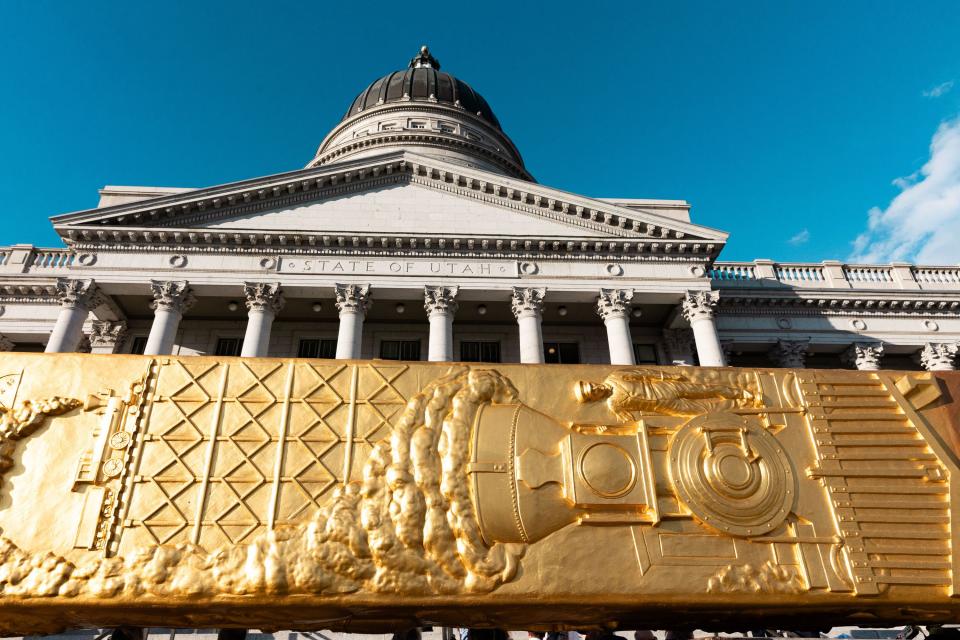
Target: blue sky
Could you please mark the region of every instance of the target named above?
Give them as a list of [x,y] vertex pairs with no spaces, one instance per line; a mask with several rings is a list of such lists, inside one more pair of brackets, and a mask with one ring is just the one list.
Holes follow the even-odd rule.
[[601,197],[678,198],[692,202],[694,221],[731,232],[724,259],[820,260],[825,259],[960,261],[960,6],[955,2],[866,2],[474,3],[168,2],[164,3],[7,1],[0,4],[0,55],[4,61],[4,99],[0,101],[0,244],[59,245],[47,217],[94,206],[102,185],[205,186],[302,167],[359,91],[379,75],[403,67],[424,42],[448,69],[485,95],[540,183]]

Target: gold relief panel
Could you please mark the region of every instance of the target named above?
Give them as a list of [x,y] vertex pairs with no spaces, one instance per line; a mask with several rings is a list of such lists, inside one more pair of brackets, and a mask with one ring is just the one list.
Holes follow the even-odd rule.
[[6,354],[0,364],[0,632],[41,632],[88,624],[151,624],[376,630],[431,623],[515,626],[675,623],[676,615],[701,626],[733,626],[759,617],[787,621],[801,610],[804,622],[838,623],[859,618],[898,620],[906,606],[916,621],[952,618],[959,612],[951,516],[957,499],[951,475],[957,471],[952,404],[960,379],[919,373],[572,366],[474,365],[355,361]]

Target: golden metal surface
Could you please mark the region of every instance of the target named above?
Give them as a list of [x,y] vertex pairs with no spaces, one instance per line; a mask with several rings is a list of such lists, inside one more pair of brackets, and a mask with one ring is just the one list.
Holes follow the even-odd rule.
[[0,633],[25,634],[83,625],[139,625],[382,630],[428,623],[533,628],[606,624],[735,628],[769,619],[803,624],[954,621],[960,610],[953,513],[957,508],[957,375],[899,372],[439,364],[362,361],[5,354],[0,369]]

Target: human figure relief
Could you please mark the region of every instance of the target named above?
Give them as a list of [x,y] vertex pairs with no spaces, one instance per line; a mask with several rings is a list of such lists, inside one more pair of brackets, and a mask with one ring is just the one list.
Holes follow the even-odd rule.
[[647,369],[632,369],[612,372],[602,383],[580,381],[574,386],[578,401],[582,403],[596,402],[606,399],[610,411],[625,421],[634,421],[634,412],[647,412],[678,416],[698,415],[710,412],[760,406],[762,398],[747,388],[723,384],[694,381],[680,373]]

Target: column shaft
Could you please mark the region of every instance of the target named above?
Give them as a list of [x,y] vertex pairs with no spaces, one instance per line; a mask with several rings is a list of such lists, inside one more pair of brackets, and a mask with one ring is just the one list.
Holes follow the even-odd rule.
[[363,313],[356,311],[341,310],[340,315],[340,320],[336,351],[336,359],[359,359],[361,354],[362,332],[364,317]]
[[435,311],[429,314],[429,323],[430,327],[428,351],[428,360],[434,362],[453,361],[453,314],[443,311]]
[[275,318],[275,314],[272,310],[264,309],[250,309],[248,313],[248,320],[240,356],[245,357],[263,357],[268,356],[272,324]]
[[84,280],[61,278],[56,283],[57,296],[61,306],[56,322],[44,351],[49,353],[60,352],[76,352],[83,337],[83,325],[87,318],[89,311],[103,302],[103,297],[99,292],[94,280]]
[[144,351],[144,355],[168,355],[172,353],[176,336],[182,316],[178,309],[157,307],[154,313],[154,318]]
[[341,284],[335,284],[336,303],[339,313],[340,321],[336,351],[336,359],[357,359],[361,357],[362,333],[365,315],[371,305],[369,285]]
[[60,311],[44,351],[48,353],[67,352],[76,352],[83,335],[83,326],[89,312],[87,308],[82,306],[64,307]]
[[538,364],[544,362],[543,343],[540,312],[522,315],[517,318],[519,329],[519,336],[521,363],[527,363]]
[[682,302],[682,313],[690,324],[694,335],[694,339],[700,366],[725,366],[725,361],[721,344],[714,320],[714,308],[717,302],[717,296],[714,292],[706,291],[689,291]]
[[241,357],[264,357],[269,355],[269,349],[272,325],[275,318],[284,305],[285,301],[279,283],[244,282],[244,291],[248,313],[248,321],[241,351]]
[[610,363],[616,365],[635,365],[635,357],[632,338],[629,325],[629,316],[634,293],[632,289],[608,289],[602,288],[596,302],[597,313],[603,318],[606,328],[610,358]]
[[702,318],[691,322],[691,327],[693,331],[700,366],[715,366],[719,367],[726,366],[718,333],[712,316],[706,318]]
[[458,308],[456,297],[459,288],[455,286],[428,286],[424,286],[424,307],[427,313],[430,326],[428,356],[428,361],[453,361],[453,323],[455,314]]
[[144,351],[144,355],[168,355],[172,353],[175,345],[175,340],[183,313],[190,308],[195,301],[192,290],[186,281],[157,281],[151,280],[151,288],[154,298],[151,306],[154,310],[154,318]]
[[544,352],[541,326],[543,303],[546,289],[531,287],[514,287],[512,291],[511,309],[518,323],[521,363],[544,363]]
[[606,327],[610,357],[610,363],[616,365],[635,365],[635,360],[632,338],[629,326],[629,322],[625,315],[619,314],[611,314],[603,321]]

